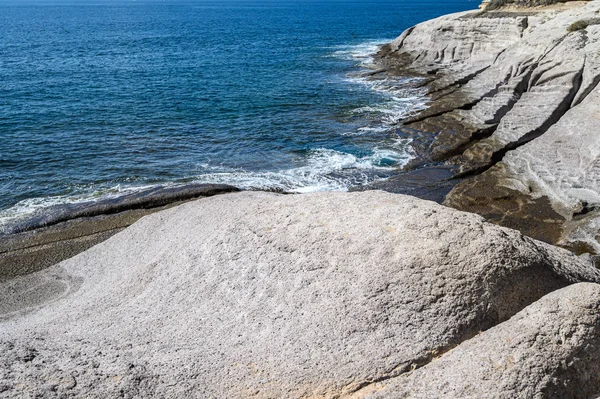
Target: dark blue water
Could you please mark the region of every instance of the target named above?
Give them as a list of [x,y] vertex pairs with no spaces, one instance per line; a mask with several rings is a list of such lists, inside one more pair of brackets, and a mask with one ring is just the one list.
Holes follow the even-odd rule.
[[276,187],[299,191],[339,189],[387,177],[411,158],[410,141],[392,127],[396,119],[423,105],[422,94],[390,80],[371,82],[356,75],[370,66],[370,57],[380,43],[391,40],[412,24],[446,13],[475,8],[479,2],[464,0],[346,1],[62,1],[40,2],[0,0],[0,222],[50,204],[79,201],[122,193],[153,185],[193,182],[223,182],[245,187]]

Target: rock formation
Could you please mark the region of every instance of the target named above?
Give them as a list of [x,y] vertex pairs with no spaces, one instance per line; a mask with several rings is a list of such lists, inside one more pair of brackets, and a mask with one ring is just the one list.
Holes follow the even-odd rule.
[[383,382],[372,384],[357,392],[353,397],[386,398],[394,397],[421,398],[583,398],[596,397],[600,389],[596,376],[600,371],[596,356],[600,350],[600,286],[596,284],[580,284],[570,286],[550,294],[526,308],[508,321],[482,333],[434,360],[423,368]]
[[424,76],[432,100],[430,108],[404,122],[404,129],[433,133],[425,162],[441,162],[453,167],[455,178],[465,178],[447,195],[445,203],[456,208],[476,212],[497,223],[519,229],[528,235],[570,248],[578,252],[600,253],[600,243],[597,238],[600,225],[600,182],[596,170],[600,162],[600,55],[600,0],[588,2],[571,2],[559,8],[524,9],[458,13],[422,23],[408,30],[383,50],[381,62],[405,72]]
[[[27,260],[48,243],[19,244],[9,274],[0,275],[0,397],[89,398],[123,397],[290,398],[587,398],[600,396],[600,272],[590,259],[533,239],[520,232],[486,222],[483,217],[408,196],[370,191],[361,193],[324,193],[301,195],[245,192],[200,199],[146,216],[104,242],[54,266],[28,275]],[[404,184],[423,189],[423,176],[439,176],[447,182],[427,190],[435,198],[455,182],[459,182],[445,198],[446,205],[479,213],[495,222],[580,252],[600,253],[600,180],[598,172],[600,145],[600,0],[583,5],[577,1],[558,7],[453,14],[415,26],[382,50],[380,61],[389,72],[417,75],[432,99],[430,108],[404,121],[402,128],[414,133],[416,148],[425,148],[414,171],[404,171]],[[126,221],[103,220],[98,229],[82,237],[117,232],[147,212],[164,206],[162,197],[182,200],[234,190],[229,187],[193,187],[182,191],[165,190],[156,201],[154,193],[110,205],[132,213]],[[84,216],[97,217],[98,208],[74,209]],[[73,209],[67,209],[42,225],[58,223]],[[63,236],[65,231],[50,230],[47,237]]]
[[[571,361],[576,347],[597,347],[597,321],[600,290],[596,284],[574,286],[526,307],[548,294],[578,281],[600,282],[600,272],[583,258],[526,237],[516,231],[488,224],[482,217],[406,196],[373,191],[362,193],[326,193],[306,195],[284,195],[242,192],[203,199],[144,217],[129,228],[85,252],[48,269],[0,284],[0,394],[4,397],[190,397],[337,397],[359,393],[385,380],[403,390],[417,377],[396,380],[414,368],[432,369],[431,384],[463,384],[486,374],[485,367],[459,381],[452,380],[452,365],[479,367],[493,351],[489,343],[498,338],[506,348],[496,354],[499,362],[517,356],[521,366],[506,370],[507,382],[543,361],[547,368],[527,374],[533,392],[541,392],[555,382],[565,389],[579,389],[584,382],[592,389],[598,388],[600,351],[593,351],[566,371],[562,365]],[[563,334],[539,341],[533,335],[535,329]],[[507,337],[513,332],[524,339],[511,344]],[[527,350],[525,340],[534,341],[540,350]],[[542,381],[546,369],[554,380]],[[457,360],[459,350],[471,355]],[[565,340],[557,351],[559,337]],[[458,345],[440,359],[431,361]]]

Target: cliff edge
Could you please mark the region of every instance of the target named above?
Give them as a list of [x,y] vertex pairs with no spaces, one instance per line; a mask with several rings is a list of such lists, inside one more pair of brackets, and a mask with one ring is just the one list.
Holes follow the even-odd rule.
[[421,77],[432,101],[428,109],[404,121],[401,128],[415,135],[416,145],[426,149],[420,153],[420,164],[443,165],[452,171],[452,179],[460,181],[445,198],[445,204],[458,209],[476,212],[496,223],[518,229],[533,237],[569,248],[578,253],[600,254],[598,235],[600,228],[600,31],[600,0],[587,2],[569,2],[558,6],[530,8],[506,7],[491,11],[469,11],[445,16],[411,27],[379,53],[380,61],[388,70]]

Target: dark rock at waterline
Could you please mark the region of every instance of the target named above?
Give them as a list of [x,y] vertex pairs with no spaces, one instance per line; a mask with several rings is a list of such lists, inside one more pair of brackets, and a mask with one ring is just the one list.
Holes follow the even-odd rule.
[[[385,383],[405,389],[401,379],[420,367],[432,367],[435,383],[468,386],[472,374],[488,376],[494,365],[483,366],[490,356],[516,355],[506,380],[483,381],[487,397],[519,397],[521,386],[512,384],[507,390],[500,381],[526,381],[532,397],[541,397],[558,382],[564,391],[583,392],[580,387],[598,388],[600,351],[588,351],[581,360],[572,356],[597,343],[599,288],[578,287],[543,298],[546,294],[578,281],[600,281],[600,271],[569,252],[522,236],[519,232],[486,223],[481,217],[408,196],[371,191],[358,193],[320,193],[301,195],[243,192],[202,199],[150,215],[92,249],[40,272],[0,283],[0,380],[3,397],[145,397],[266,398],[345,397]],[[445,354],[465,372],[458,378],[435,367]],[[562,346],[533,333],[541,323],[541,331],[562,331]],[[528,351],[507,332],[515,331],[540,347],[540,351]],[[440,391],[419,389],[427,397],[439,397]],[[385,398],[397,397],[394,389],[380,392]],[[575,364],[577,373],[561,368],[564,363]],[[464,364],[470,360],[481,368],[469,371]],[[453,352],[468,353],[458,359]]]
[[238,191],[235,187],[223,185],[192,184],[178,187],[159,187],[113,199],[80,204],[64,205],[46,209],[41,213],[11,228],[11,234],[0,235],[0,281],[5,281],[20,275],[29,274],[53,265],[78,254],[118,233],[144,216],[182,203],[197,198]]
[[562,227],[566,219],[555,211],[551,205],[549,198],[545,197],[535,198],[525,194],[518,190],[503,186],[499,180],[504,177],[503,165],[497,165],[482,175],[461,181],[457,186],[452,189],[452,195],[446,197],[444,204],[457,209],[474,212],[483,216],[489,221],[518,230],[531,237],[550,243],[555,243],[560,240]]
[[423,199],[442,203],[447,195],[461,180],[453,178],[455,172],[451,166],[443,165],[427,165],[412,170],[402,171],[385,180],[377,181],[367,185],[350,188],[351,191],[382,190],[393,193],[411,195]]
[[237,187],[221,184],[190,184],[171,187],[160,186],[126,195],[93,201],[71,204],[63,204],[45,208],[25,219],[3,228],[2,234],[7,235],[32,230],[37,228],[50,226],[62,222],[79,218],[113,214],[121,212],[139,209],[148,209],[160,207],[176,202],[184,201],[196,198],[238,191]]

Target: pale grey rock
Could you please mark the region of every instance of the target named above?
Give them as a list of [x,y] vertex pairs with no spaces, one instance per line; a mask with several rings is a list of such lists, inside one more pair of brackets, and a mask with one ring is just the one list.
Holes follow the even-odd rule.
[[[396,59],[410,69],[423,73],[437,71],[436,80],[430,86],[430,90],[439,90],[460,81],[457,90],[433,102],[431,109],[420,114],[416,119],[467,107],[464,118],[471,118],[473,123],[499,123],[506,114],[507,119],[496,134],[500,142],[515,141],[542,126],[545,121],[551,121],[557,109],[579,103],[598,81],[598,48],[595,37],[587,34],[597,26],[592,24],[587,30],[569,33],[566,29],[574,22],[596,16],[600,8],[600,1],[593,1],[584,7],[578,7],[564,11],[542,11],[525,16],[518,13],[503,13],[494,18],[495,13],[466,12],[448,15],[419,24],[408,30],[391,43],[387,59]],[[543,107],[526,114],[517,111],[510,112],[514,105],[518,108]],[[525,126],[513,131],[522,119]],[[530,123],[525,117],[536,119]]]
[[495,58],[508,47],[516,43],[520,40],[526,25],[527,19],[523,17],[495,18],[473,18],[477,13],[470,11],[443,16],[412,27],[391,43],[391,50],[409,57],[413,67],[448,66],[454,67],[457,63],[463,63],[476,71],[478,65],[488,66],[492,64]]
[[[562,41],[546,54],[532,74],[529,87],[514,106],[502,119],[496,131],[487,139],[482,140],[464,152],[463,158],[472,162],[467,168],[483,160],[490,164],[494,153],[509,150],[499,163],[476,178],[461,183],[447,197],[445,203],[463,210],[475,209],[488,217],[504,213],[514,220],[531,218],[533,207],[522,204],[550,201],[551,212],[540,210],[541,215],[553,213],[562,220],[560,228],[550,220],[549,229],[554,230],[552,242],[580,252],[600,253],[599,233],[600,229],[600,182],[598,177],[600,157],[600,97],[598,83],[600,79],[600,25],[591,25],[585,30],[567,34]],[[600,2],[595,1],[583,9],[588,11],[569,17],[569,21],[600,12]],[[535,232],[535,227],[527,227],[527,234],[552,236],[548,233]],[[516,199],[506,204],[507,195]],[[500,222],[505,223],[508,218],[503,216]],[[562,28],[566,23],[559,18]],[[506,202],[499,205],[497,198]],[[552,20],[545,24],[554,26]],[[487,200],[489,205],[482,206]]]
[[421,113],[420,118],[453,110],[478,101],[496,91],[501,83],[510,75],[512,66],[495,60],[504,57],[505,50],[520,41],[527,24],[527,19],[523,17],[491,18],[477,18],[478,12],[473,11],[448,15],[419,24],[409,29],[390,44],[390,54],[385,58],[397,61],[418,73],[428,74],[440,71],[434,82],[429,85],[431,92],[443,91],[455,85],[461,85],[460,91],[444,96],[443,101],[436,101],[431,108]]
[[[445,204],[464,210],[476,212],[495,222],[519,229],[529,235],[582,252],[600,253],[600,208],[596,166],[600,140],[597,123],[598,97],[595,93],[600,82],[600,0],[550,7],[486,13],[469,12],[451,15],[422,23],[408,30],[390,45],[387,60],[395,60],[402,68],[430,74],[435,80],[429,85],[432,99],[429,109],[402,122],[410,128],[435,134],[426,160],[443,161],[457,168],[459,176],[468,177],[447,195]],[[596,21],[584,29],[572,31],[568,28],[577,21]],[[459,50],[473,46],[473,52]]]
[[356,393],[353,398],[551,398],[595,398],[600,390],[600,285],[583,283],[574,285],[549,294],[520,312],[509,320],[474,337],[416,371],[366,387]]
[[0,284],[0,394],[4,397],[238,397],[336,397],[352,393],[374,381],[391,378],[429,362],[436,355],[505,320],[548,293],[577,281],[600,281],[600,272],[584,259],[523,236],[519,232],[491,225],[476,216],[410,197],[379,192],[288,195],[261,193],[230,194],[196,201],[146,217],[94,248],[48,269]]
[[[587,51],[594,47],[595,51],[600,51],[600,46],[591,46],[586,34],[582,32],[575,32],[566,37],[555,47],[543,56],[529,75],[529,87],[523,87],[522,94],[515,92],[519,97],[508,112],[502,117],[496,130],[489,138],[480,141],[465,151],[463,155],[467,163],[467,168],[479,167],[493,163],[493,155],[533,139],[545,133],[548,128],[559,120],[562,115],[568,110],[575,98],[581,86]],[[498,103],[503,105],[505,100]]]
[[[596,89],[578,105],[572,108],[541,137],[507,154],[503,161],[506,169],[505,177],[500,181],[501,185],[526,193],[535,198],[545,196],[549,198],[555,211],[562,215],[569,222],[563,236],[562,242],[584,242],[600,253],[600,245],[596,237],[600,231],[598,224],[600,215],[596,210],[600,205],[600,90]],[[577,214],[589,212],[584,219],[578,219]]]

